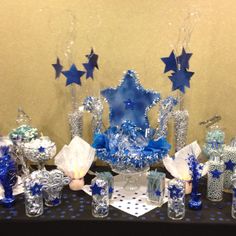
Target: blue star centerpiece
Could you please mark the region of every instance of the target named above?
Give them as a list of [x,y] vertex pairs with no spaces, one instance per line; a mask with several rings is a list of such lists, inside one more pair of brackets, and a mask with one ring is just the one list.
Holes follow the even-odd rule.
[[134,123],[138,127],[142,128],[144,130],[149,127],[149,123],[147,118],[147,114],[148,110],[160,100],[160,94],[156,92],[149,90],[145,90],[140,84],[138,80],[134,71],[128,70],[123,79],[120,85],[116,88],[109,88],[102,91],[101,94],[105,97],[109,104],[110,108],[110,126],[119,126],[123,123],[128,120]]
[[213,178],[215,178],[219,179],[221,175],[223,172],[220,171],[216,169],[210,172],[211,173]]

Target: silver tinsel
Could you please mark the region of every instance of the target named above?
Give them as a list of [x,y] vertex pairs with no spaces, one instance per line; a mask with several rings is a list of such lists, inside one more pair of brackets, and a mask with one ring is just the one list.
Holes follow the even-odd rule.
[[160,108],[158,118],[158,122],[159,126],[158,126],[156,134],[157,134],[157,137],[161,137],[162,136],[166,137],[168,132],[168,122],[172,115],[173,108],[177,105],[177,100],[173,97],[170,96],[165,99],[161,100],[160,104]]
[[71,133],[72,138],[76,136],[82,137],[83,131],[83,106],[79,107],[74,111],[68,114],[69,121]]
[[92,114],[92,126],[93,134],[97,133],[101,133],[102,131],[102,119],[103,109],[103,105],[100,99],[92,96],[89,96],[85,98],[83,105],[84,105],[84,109]]
[[179,110],[174,112],[174,121],[175,137],[176,151],[178,151],[186,145],[188,128],[189,114],[187,110]]

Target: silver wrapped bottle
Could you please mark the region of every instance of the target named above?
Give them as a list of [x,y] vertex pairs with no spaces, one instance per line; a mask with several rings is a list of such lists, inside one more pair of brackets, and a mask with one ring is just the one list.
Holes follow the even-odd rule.
[[220,161],[220,157],[217,153],[213,153],[210,158],[209,163],[208,179],[207,184],[207,198],[212,201],[221,201],[223,198],[223,190],[224,170],[224,163],[221,159]]
[[102,178],[96,177],[91,181],[92,200],[92,214],[93,216],[98,218],[102,218],[106,217],[109,213],[109,192],[108,181]]
[[168,217],[171,219],[176,220],[180,220],[184,218],[185,214],[185,186],[184,181],[177,179],[173,179],[169,181],[168,186]]

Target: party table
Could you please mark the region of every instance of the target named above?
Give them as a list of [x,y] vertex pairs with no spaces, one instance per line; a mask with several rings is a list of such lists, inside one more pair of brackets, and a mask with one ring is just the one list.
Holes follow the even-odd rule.
[[[53,208],[45,207],[43,216],[35,218],[30,218],[25,215],[24,200],[23,194],[16,196],[16,203],[13,208],[7,209],[0,206],[0,230],[1,234],[6,233],[11,236],[15,232],[20,235],[29,235],[33,236],[38,235],[67,235],[71,234],[80,235],[111,235],[115,234],[126,235],[130,234],[135,235],[189,235],[199,233],[210,233],[210,235],[217,235],[221,233],[229,233],[236,229],[236,220],[232,219],[231,214],[231,194],[225,193],[223,201],[219,202],[211,202],[206,199],[206,180],[204,177],[200,183],[200,189],[202,193],[203,207],[202,211],[195,211],[189,210],[186,205],[186,214],[184,219],[180,221],[176,221],[170,220],[167,216],[167,204],[153,210],[140,217],[133,216],[119,210],[111,206],[109,216],[103,219],[94,218],[91,213],[91,197],[82,191],[73,192],[66,187],[63,192],[63,200],[60,206]],[[107,167],[98,167],[94,166],[92,170],[96,171],[107,170]],[[86,182],[90,183],[92,176],[86,175]],[[190,197],[186,196],[186,203]]]

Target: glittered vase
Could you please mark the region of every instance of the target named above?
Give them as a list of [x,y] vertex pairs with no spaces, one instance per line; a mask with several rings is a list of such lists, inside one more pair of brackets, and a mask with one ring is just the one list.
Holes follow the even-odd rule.
[[[40,188],[41,186],[39,183],[26,180],[24,184],[24,188],[25,204],[25,212],[28,217],[37,217],[43,214],[43,209],[44,211],[43,204],[43,196],[42,192]],[[32,189],[36,189],[34,190],[32,192]]]
[[232,190],[232,184],[231,179],[234,169],[236,165],[236,147],[229,146],[225,146],[222,156],[222,160],[223,160],[225,165],[224,178],[224,191],[227,192],[231,192]]
[[185,214],[185,185],[184,181],[177,179],[173,179],[169,181],[168,186],[168,217],[171,219],[176,220],[180,220],[184,218]]
[[102,218],[106,217],[109,213],[109,196],[108,181],[101,178],[96,177],[92,180],[91,184],[92,196],[92,214],[93,216],[98,218]]
[[207,184],[207,198],[212,201],[221,201],[223,198],[223,187],[224,173],[223,175],[224,169],[224,162],[221,160],[220,159],[219,155],[212,155],[208,163],[209,163],[208,179]]
[[154,171],[150,171],[147,177],[147,195],[149,200],[159,206],[161,206],[163,203],[164,198],[165,194],[165,177],[166,177],[165,173]]

